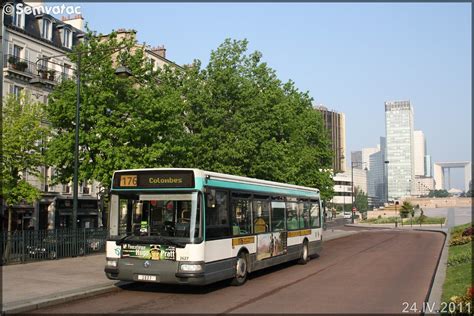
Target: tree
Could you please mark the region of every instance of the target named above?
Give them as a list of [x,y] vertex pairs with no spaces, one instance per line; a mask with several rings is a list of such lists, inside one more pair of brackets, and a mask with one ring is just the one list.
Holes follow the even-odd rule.
[[400,216],[403,218],[407,218],[408,216],[408,214],[412,214],[413,217],[414,212],[414,208],[412,204],[408,201],[404,201],[401,207],[400,212]]
[[193,154],[186,165],[222,172],[320,188],[323,198],[328,199],[333,196],[333,182],[330,174],[319,171],[331,167],[331,157],[330,142],[326,134],[320,114],[312,109],[312,100],[307,93],[300,92],[292,81],[283,84],[277,77],[275,71],[262,62],[262,54],[258,52],[246,54],[248,41],[227,40],[212,52],[208,66],[201,69],[201,63],[197,60],[192,67],[188,68],[181,92],[186,105],[186,127],[190,134],[190,150]]
[[[76,48],[97,51],[101,53],[84,55],[82,65],[95,65],[82,70],[83,87],[81,93],[80,154],[79,179],[94,179],[108,187],[113,170],[128,168],[161,167],[190,167],[320,188],[323,199],[332,198],[333,183],[331,174],[319,171],[330,168],[332,158],[329,141],[320,114],[312,109],[312,100],[308,94],[298,91],[293,82],[282,83],[271,68],[261,61],[262,55],[258,51],[247,55],[247,41],[227,40],[212,53],[208,65],[202,68],[199,60],[183,69],[166,67],[154,72],[145,59],[142,50],[133,49],[134,41],[118,41],[114,32],[106,42],[91,35],[88,42]],[[65,182],[71,180],[74,139],[75,83],[65,81],[50,96],[48,115],[57,132],[48,153],[51,163],[58,166],[58,181]],[[105,53],[122,47],[118,60],[131,69],[134,76],[126,80],[114,77],[113,54]]]
[[3,146],[1,163],[2,165],[2,174],[1,178],[2,190],[2,198],[7,207],[7,214],[8,222],[7,226],[8,235],[5,256],[8,257],[9,249],[10,236],[12,229],[13,206],[22,203],[20,202],[32,203],[40,197],[40,191],[35,187],[28,183],[23,177],[26,173],[32,175],[39,176],[39,167],[44,165],[44,157],[42,150],[46,145],[50,131],[45,121],[44,104],[33,102],[27,95],[22,94],[18,97],[12,94],[6,98],[2,108],[2,118],[3,122],[2,141]]
[[434,197],[438,198],[449,197],[450,195],[448,191],[444,189],[440,189],[442,190],[430,190],[428,197]]
[[[69,56],[76,63],[79,52],[95,52],[91,54],[81,53],[81,97],[79,147],[79,181],[96,180],[105,187],[109,187],[113,171],[118,169],[175,166],[187,149],[180,143],[185,133],[182,122],[183,104],[179,92],[168,83],[171,70],[163,70],[161,76],[145,58],[143,49],[137,47],[134,38],[117,39],[117,35],[114,31],[106,40],[89,32],[87,42],[76,47],[74,53]],[[76,84],[72,81],[65,81],[56,88],[49,98],[48,117],[55,131],[55,136],[50,145],[48,156],[49,162],[57,167],[56,182],[64,183],[71,181],[73,173],[76,99]],[[119,78],[114,74],[117,64],[122,64],[131,70],[133,77],[125,79]],[[158,79],[162,79],[162,83],[158,84]]]
[[354,204],[357,209],[360,213],[366,212],[368,209],[368,197],[366,193],[359,187],[355,187],[354,190]]

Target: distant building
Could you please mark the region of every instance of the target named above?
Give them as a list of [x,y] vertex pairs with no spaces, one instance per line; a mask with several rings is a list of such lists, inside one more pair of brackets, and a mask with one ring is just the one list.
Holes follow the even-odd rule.
[[334,196],[330,202],[336,205],[340,205],[344,210],[349,211],[351,210],[352,196],[351,192],[352,188],[351,176],[347,173],[340,173],[333,176],[334,183]]
[[[153,65],[154,70],[161,69],[166,65],[171,67],[182,68],[181,66],[166,58],[166,50],[164,45],[160,45],[153,47],[149,45],[139,44],[136,38],[136,30],[129,30],[121,28],[116,31],[118,40],[128,39],[132,39],[136,42],[135,49],[131,51],[134,52],[138,49],[144,49],[145,58]],[[107,40],[110,34],[105,35],[101,35],[103,40]]]
[[427,196],[430,192],[430,191],[434,190],[435,186],[434,180],[432,177],[420,176],[415,176],[415,183],[413,195],[418,196]]
[[394,101],[390,102],[385,102],[386,141],[386,159],[390,162],[387,164],[388,178],[388,200],[398,200],[404,197],[411,195],[414,178],[414,125],[413,110],[409,101]]
[[365,169],[370,170],[371,166],[370,165],[370,155],[371,155],[381,150],[378,146],[373,148],[363,148],[363,149],[359,151],[355,151],[351,152],[351,166],[353,165],[354,168],[361,169]]
[[328,132],[331,142],[333,154],[333,166],[334,173],[338,173],[346,171],[346,161],[345,152],[346,148],[345,125],[345,114],[329,110],[323,106],[315,106],[314,109],[321,113],[323,118],[325,128]]
[[425,155],[424,160],[425,176],[430,177],[432,177],[433,176],[431,155]]
[[425,166],[426,144],[425,137],[423,132],[419,130],[415,130],[413,134],[414,136],[414,170],[415,176],[426,176]]
[[434,163],[434,174],[435,188],[438,190],[445,189],[447,190],[452,189],[451,182],[451,176],[450,172],[453,168],[455,169],[462,168],[464,172],[464,191],[466,192],[470,189],[471,185],[472,178],[471,169],[472,165],[471,161],[464,161],[460,162],[440,162]]

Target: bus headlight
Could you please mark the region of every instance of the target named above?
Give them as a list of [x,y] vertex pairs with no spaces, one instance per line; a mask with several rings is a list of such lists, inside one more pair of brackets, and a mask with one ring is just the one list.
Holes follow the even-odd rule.
[[118,261],[116,260],[107,259],[107,263],[106,261],[107,267],[111,267],[116,268],[118,264]]
[[180,271],[185,272],[201,272],[203,271],[203,267],[201,263],[182,263],[180,266]]

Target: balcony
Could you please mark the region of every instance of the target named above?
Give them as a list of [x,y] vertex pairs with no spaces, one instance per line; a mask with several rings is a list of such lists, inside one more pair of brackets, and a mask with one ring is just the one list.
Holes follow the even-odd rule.
[[4,55],[4,66],[8,71],[9,75],[18,79],[25,80],[32,84],[40,84],[49,86],[53,87],[58,84],[65,80],[73,80],[75,76],[72,76],[56,69],[40,64],[23,59],[13,55]]

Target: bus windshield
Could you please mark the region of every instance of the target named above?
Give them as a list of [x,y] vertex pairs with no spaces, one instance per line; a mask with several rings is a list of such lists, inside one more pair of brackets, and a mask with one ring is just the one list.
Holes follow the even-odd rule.
[[127,235],[125,242],[154,242],[159,243],[172,240],[183,243],[189,242],[193,243],[196,238],[200,237],[200,196],[196,193],[189,193],[187,194],[144,194],[129,196],[119,196],[119,208],[120,216],[119,235]]

